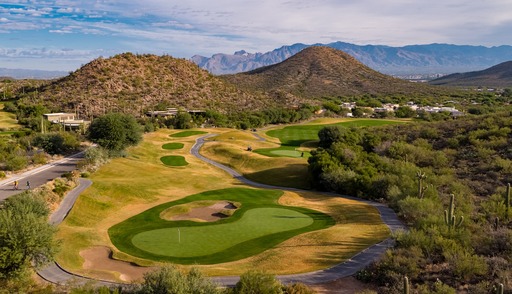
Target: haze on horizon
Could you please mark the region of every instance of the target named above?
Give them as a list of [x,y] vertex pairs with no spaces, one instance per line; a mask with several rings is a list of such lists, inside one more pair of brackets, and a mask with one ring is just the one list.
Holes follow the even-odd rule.
[[217,53],[232,53],[241,49],[251,52],[266,52],[282,46],[297,43],[314,44],[340,41],[363,45],[367,44],[397,46],[418,44],[443,43],[465,45],[499,46],[512,44],[512,1],[502,0],[476,1],[449,0],[417,1],[389,0],[349,0],[345,1],[327,0],[308,1],[302,0],[274,0],[244,1],[224,0],[212,1],[190,0],[186,1],[153,0],[139,1],[95,0],[91,1],[55,0],[9,0],[0,2],[0,68],[53,70],[66,71],[73,70],[100,56],[107,57],[122,52],[166,54],[182,58],[189,58],[196,54],[207,56]]

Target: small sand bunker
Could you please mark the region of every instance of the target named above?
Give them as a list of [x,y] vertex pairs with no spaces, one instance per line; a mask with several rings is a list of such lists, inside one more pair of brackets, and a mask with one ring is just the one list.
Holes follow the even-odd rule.
[[141,267],[127,262],[111,259],[112,253],[110,248],[102,246],[97,246],[80,251],[80,256],[84,259],[83,268],[87,270],[91,270],[90,275],[96,278],[107,280],[115,280],[117,278],[125,282],[141,281],[145,272],[155,269],[151,267]]
[[173,216],[170,220],[196,220],[208,222],[213,222],[226,217],[230,216],[237,208],[233,203],[226,201],[221,201],[209,206],[193,208],[187,213]]

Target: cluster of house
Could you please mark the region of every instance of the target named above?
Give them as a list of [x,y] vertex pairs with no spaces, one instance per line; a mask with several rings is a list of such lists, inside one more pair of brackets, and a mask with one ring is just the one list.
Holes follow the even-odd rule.
[[[465,114],[453,107],[439,106],[418,106],[413,102],[409,102],[404,106],[406,106],[417,112],[421,112],[421,111],[429,113],[448,112],[455,117],[462,116]],[[376,108],[369,107],[365,107],[371,109],[373,113],[393,112],[403,105],[397,104],[387,103],[382,105],[382,107],[374,107]],[[347,102],[340,105],[340,107],[352,110],[356,107],[356,102]],[[349,112],[347,116],[353,115]]]
[[190,110],[174,108],[167,108],[166,110],[160,111],[150,111],[146,112],[146,115],[150,117],[165,117],[163,118],[176,116],[180,111],[183,112],[187,112],[191,114],[198,114],[205,113],[205,111],[203,110]]
[[[68,113],[60,112],[58,113],[51,113],[43,114],[44,118],[51,123],[56,124],[60,124],[66,129],[80,129],[87,126],[90,122],[90,121],[79,119],[75,113]],[[176,108],[168,108],[163,111],[148,111],[145,115],[152,117],[172,117],[178,114],[180,111],[187,112],[191,114],[200,114],[206,112],[203,110],[184,110]]]

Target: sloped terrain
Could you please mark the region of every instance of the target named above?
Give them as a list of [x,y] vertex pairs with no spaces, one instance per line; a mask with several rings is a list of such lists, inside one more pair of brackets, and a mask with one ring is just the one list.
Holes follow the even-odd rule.
[[278,96],[289,95],[306,98],[318,98],[326,96],[346,96],[368,94],[402,94],[428,92],[434,92],[433,88],[391,77],[375,71],[364,65],[348,54],[338,50],[326,47],[309,47],[286,60],[278,64],[257,69],[249,72],[232,75],[220,76],[245,90],[260,91],[271,93]]
[[35,97],[54,111],[76,111],[87,117],[94,116],[111,111],[120,111],[136,115],[140,115],[148,110],[169,107],[192,109],[213,109],[221,111],[234,111],[242,109],[261,109],[275,103],[267,97],[242,91],[220,79],[213,76],[189,61],[168,56],[140,55],[125,53],[106,59],[101,58],[94,60],[67,76],[37,89],[29,97]]
[[445,76],[431,81],[430,84],[435,85],[458,86],[468,86],[503,87],[512,87],[512,61],[508,61],[481,71],[476,71],[464,73],[458,73]]

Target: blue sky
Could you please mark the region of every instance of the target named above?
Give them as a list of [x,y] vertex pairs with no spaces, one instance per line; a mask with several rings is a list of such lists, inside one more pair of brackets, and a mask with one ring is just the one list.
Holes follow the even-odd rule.
[[512,45],[512,0],[433,0],[429,1],[401,0],[211,0],[145,0],[141,1],[93,0],[84,1],[66,0],[11,0],[0,2],[0,68],[15,68],[71,71],[100,56],[106,57],[123,52],[166,54],[181,58],[189,58],[196,54],[207,56],[217,53],[232,53],[241,49],[251,52],[266,52],[282,46],[297,43],[326,43],[341,41],[362,45],[367,44],[397,46],[416,44],[442,43],[491,46]]

